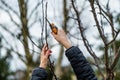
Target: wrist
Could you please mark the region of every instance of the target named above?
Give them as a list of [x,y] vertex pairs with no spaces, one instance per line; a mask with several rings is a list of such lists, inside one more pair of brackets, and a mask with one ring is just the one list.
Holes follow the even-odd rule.
[[46,65],[45,64],[41,64],[38,66],[44,69],[46,69]]
[[67,49],[68,49],[72,46],[70,42],[68,41],[64,42],[63,41],[63,46]]

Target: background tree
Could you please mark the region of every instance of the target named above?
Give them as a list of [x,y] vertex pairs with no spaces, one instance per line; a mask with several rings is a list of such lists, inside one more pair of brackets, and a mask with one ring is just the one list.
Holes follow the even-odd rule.
[[[120,53],[119,39],[120,27],[119,29],[120,21],[120,15],[119,10],[115,9],[112,8],[111,4],[112,0],[108,0],[104,1],[100,0],[68,0],[62,0],[61,2],[56,0],[47,1],[43,0],[0,0],[0,9],[1,13],[4,13],[4,15],[0,16],[0,35],[2,35],[2,46],[1,50],[3,50],[10,52],[9,54],[14,58],[16,55],[20,61],[25,65],[25,73],[26,78],[23,80],[27,80],[30,78],[30,74],[33,68],[34,68],[39,65],[39,56],[40,50],[43,45],[43,43],[45,43],[46,36],[45,30],[46,22],[45,18],[47,14],[47,16],[50,21],[57,22],[54,24],[61,26],[67,34],[73,45],[77,46],[86,54],[87,53],[91,55],[89,59],[87,60],[92,64],[92,68],[93,66],[97,75],[98,73],[98,78],[105,80],[113,80],[114,78],[120,78],[118,77],[114,77],[118,75],[119,75],[119,72],[116,72],[120,69],[116,66],[120,64],[118,64]],[[59,49],[59,54],[57,49],[53,49],[53,54],[57,55],[57,52],[58,54],[58,58],[56,58],[55,63],[55,75],[62,80],[67,80],[66,78],[70,78],[68,80],[75,80],[70,76],[74,76],[70,67],[68,71],[67,69],[62,67],[62,61],[65,62],[63,54],[64,53],[64,49],[60,44]],[[49,44],[50,48],[54,48],[59,45],[59,44],[55,42],[51,36],[49,35],[50,31],[49,27],[47,27],[47,40]],[[98,56],[98,52],[97,47],[98,49],[99,44],[103,46],[102,52],[102,56]],[[47,13],[46,10],[46,2],[51,3],[52,5],[52,9],[51,9],[49,4],[48,6]],[[7,18],[5,22],[2,22],[2,18],[5,18],[3,17]],[[65,76],[64,73],[66,73],[69,72],[70,74]],[[4,51],[1,51],[1,55],[5,54]],[[119,0],[115,0],[115,1],[119,3]],[[99,39],[94,38],[99,36]],[[3,16],[7,14],[7,17]],[[70,66],[70,64],[68,64],[68,68]],[[50,15],[52,12],[52,16]],[[8,60],[8,55],[7,58]]]
[[[3,0],[0,0],[0,1],[2,5],[0,6],[1,10],[5,12],[7,14],[8,14],[9,17],[11,21],[7,24],[13,24],[11,25],[0,24],[1,28],[9,34],[10,34],[10,37],[12,37],[14,41],[13,43],[11,44],[6,37],[5,37],[8,42],[8,44],[3,46],[7,47],[5,48],[7,49],[9,45],[12,49],[12,52],[17,55],[22,62],[26,65],[26,79],[24,80],[28,80],[30,78],[30,74],[33,68],[37,65],[38,65],[38,61],[35,61],[40,57],[36,57],[38,58],[34,60],[34,56],[36,53],[34,50],[34,46],[31,47],[33,47],[32,51],[29,49],[31,45],[29,42],[29,39],[31,39],[30,31],[29,31],[33,24],[34,25],[36,23],[36,19],[34,20],[29,24],[28,21],[29,23],[32,18],[32,15],[37,13],[34,12],[38,10],[33,10],[36,9],[40,6],[40,5],[42,2],[43,1],[39,2],[39,0],[36,5],[34,7],[30,12],[30,14],[28,14],[28,2],[30,1],[26,0],[22,0],[14,1],[17,3],[14,5],[17,5],[16,8],[17,6],[16,10],[14,7],[16,6],[13,6],[9,4],[8,5],[9,0],[8,2]],[[20,42],[23,44],[23,48],[25,52],[24,52],[25,54],[23,55],[20,53],[18,49],[19,45],[17,45],[19,41]],[[13,28],[13,30],[9,28],[9,27]],[[14,47],[12,44],[15,44]],[[39,47],[40,50],[40,46],[42,46],[41,44]],[[4,35],[3,33],[0,34]],[[13,32],[16,31],[16,33]],[[18,5],[17,4],[18,2]]]
[[[100,36],[101,41],[104,47],[104,60],[102,60],[98,57],[97,56],[95,52],[92,47],[91,47],[88,39],[85,34],[86,29],[85,28],[83,24],[82,26],[82,22],[80,16],[80,12],[76,5],[76,1],[71,0],[72,4],[75,14],[76,18],[76,22],[78,23],[78,27],[79,27],[82,39],[86,48],[90,54],[93,58],[95,62],[94,63],[102,77],[102,79],[107,80],[113,80],[114,78],[114,70],[117,63],[119,59],[119,55],[120,51],[119,50],[120,46],[117,47],[115,43],[116,40],[119,40],[118,36],[120,32],[120,29],[117,29],[117,25],[115,28],[114,21],[114,17],[111,11],[110,10],[109,2],[111,0],[108,0],[108,2],[106,4],[105,8],[103,8],[100,2],[100,0],[89,0],[90,5],[92,14],[93,14],[93,16],[95,23],[96,31],[97,29]],[[112,54],[114,58],[113,60],[112,60],[108,57],[111,55],[109,51],[111,45],[112,47],[113,45],[113,52]],[[112,36],[107,36],[108,32],[106,32],[105,25],[103,23],[105,20],[107,23],[107,27],[108,25],[107,29],[111,29],[109,35],[110,35]],[[103,72],[100,65],[99,66],[100,62],[102,62],[104,66],[105,72]],[[111,63],[112,62],[112,65]]]
[[4,52],[8,55],[3,56],[1,55],[2,49],[2,39],[3,41],[2,36],[0,36],[0,66],[1,64],[0,69],[0,79],[5,80],[7,80],[9,76],[13,74],[9,67],[10,62],[12,58],[11,53],[10,55],[11,51],[12,50],[6,50],[6,52]]

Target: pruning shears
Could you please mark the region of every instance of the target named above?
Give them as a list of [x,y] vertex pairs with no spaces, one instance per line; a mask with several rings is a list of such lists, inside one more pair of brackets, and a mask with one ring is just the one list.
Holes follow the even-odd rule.
[[47,22],[48,22],[50,27],[53,33],[54,32],[56,35],[58,31],[58,29],[55,25],[54,23],[50,23],[50,22],[46,17]]

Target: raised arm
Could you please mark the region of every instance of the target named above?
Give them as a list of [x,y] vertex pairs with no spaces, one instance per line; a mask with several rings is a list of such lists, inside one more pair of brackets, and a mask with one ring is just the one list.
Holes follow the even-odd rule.
[[48,49],[47,45],[44,45],[44,46],[41,53],[40,60],[40,64],[38,68],[36,68],[33,70],[31,80],[46,80],[48,75],[46,69],[48,61],[48,58],[51,52],[52,51]]
[[96,76],[95,75],[93,70],[88,62],[78,47],[72,46],[65,33],[63,30],[58,30],[58,33],[56,34],[52,33],[52,34],[56,40],[62,44],[67,50],[66,51],[66,55],[71,64],[74,71],[76,75],[78,80],[97,80]]

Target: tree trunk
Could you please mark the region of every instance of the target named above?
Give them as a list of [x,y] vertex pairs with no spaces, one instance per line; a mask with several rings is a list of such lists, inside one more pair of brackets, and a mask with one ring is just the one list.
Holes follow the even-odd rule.
[[28,25],[27,14],[27,9],[26,4],[24,0],[18,0],[19,7],[20,11],[20,17],[22,26],[22,30],[21,30],[23,38],[23,44],[25,52],[26,62],[27,71],[26,69],[27,75],[26,73],[27,80],[29,80],[29,73],[31,72],[30,65],[32,61],[32,56],[30,54],[28,42],[27,36],[29,36],[29,33],[27,25]]
[[64,49],[62,45],[60,48],[60,50],[59,57],[57,63],[55,67],[55,74],[56,74],[58,78],[60,78],[62,74],[61,67],[61,65],[63,57]]

